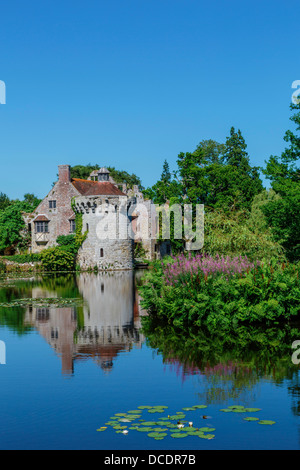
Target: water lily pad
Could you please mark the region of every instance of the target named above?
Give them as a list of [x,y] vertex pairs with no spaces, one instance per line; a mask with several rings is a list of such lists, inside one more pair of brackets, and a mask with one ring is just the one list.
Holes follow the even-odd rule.
[[142,409],[149,409],[153,407],[146,405],[141,405],[143,406],[138,406],[138,409],[144,410]]
[[193,408],[196,409],[202,409],[207,408],[207,405],[194,405]]
[[167,428],[158,427],[154,427],[153,430],[155,432],[164,432],[168,430]]
[[244,420],[249,421],[255,421],[259,420],[259,418],[253,417],[247,417],[243,418]]
[[245,411],[248,412],[252,413],[253,412],[261,411],[261,409],[259,408],[245,408]]
[[215,431],[215,428],[205,427],[201,427],[203,428],[199,428],[198,430],[204,432],[210,432]]
[[199,436],[205,434],[201,431],[197,430],[195,431],[191,431],[193,432],[187,431],[185,432],[188,432],[189,435],[194,436]]
[[185,407],[183,408],[182,409],[182,410],[187,411],[193,411],[196,409],[192,407]]
[[260,420],[258,424],[268,425],[272,425],[276,423],[275,421],[267,420]]
[[97,429],[98,432],[102,432],[106,430],[108,428],[106,427],[99,427],[101,428]]
[[149,437],[158,438],[163,438],[167,436],[167,433],[151,432],[149,433],[148,434]]
[[220,411],[225,412],[232,412],[232,409],[227,409],[229,408],[225,409],[220,409]]
[[188,437],[188,435],[189,434],[180,432],[178,433],[172,433],[170,436],[173,438],[181,438]]
[[139,427],[138,426],[137,431],[142,432],[151,432],[152,430],[152,428],[150,427]]
[[128,413],[131,414],[136,414],[140,415],[140,410],[129,410]]
[[241,405],[232,405],[227,407],[230,409],[244,409],[245,407]]
[[204,434],[202,435],[197,436],[200,438],[208,439],[212,439],[216,436],[212,434]]
[[144,426],[153,426],[157,424],[156,422],[150,421],[145,421],[141,424]]
[[114,415],[118,417],[123,416],[123,417],[127,416],[127,413],[117,413]]

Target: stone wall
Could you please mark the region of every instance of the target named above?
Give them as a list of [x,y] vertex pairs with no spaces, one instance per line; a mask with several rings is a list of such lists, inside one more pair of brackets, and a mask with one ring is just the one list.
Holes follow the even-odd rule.
[[81,212],[83,225],[82,232],[88,234],[79,251],[77,261],[81,269],[120,270],[133,268],[133,240],[127,237],[127,226],[128,222],[127,209],[129,202],[127,196],[80,196],[75,198],[76,211]]
[[[79,194],[70,181],[70,167],[67,165],[61,165],[59,168],[59,179],[58,181],[36,209],[27,222],[31,224],[31,229],[32,239],[31,244],[33,253],[37,253],[46,248],[56,245],[56,240],[59,235],[66,235],[70,234],[70,218],[74,217],[74,213],[71,207],[71,202],[73,197]],[[36,233],[34,219],[40,215],[45,215],[49,220],[49,233]],[[56,201],[56,208],[49,208],[49,201]]]

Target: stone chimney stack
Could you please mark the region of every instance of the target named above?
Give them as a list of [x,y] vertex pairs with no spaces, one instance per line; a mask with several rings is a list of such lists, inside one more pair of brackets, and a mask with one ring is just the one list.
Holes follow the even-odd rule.
[[71,180],[70,165],[60,165],[58,166],[59,174],[59,182],[66,183],[70,182]]

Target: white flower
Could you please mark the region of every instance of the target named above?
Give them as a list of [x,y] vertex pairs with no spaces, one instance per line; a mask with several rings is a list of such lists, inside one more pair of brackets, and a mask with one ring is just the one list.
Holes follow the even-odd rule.
[[189,422],[189,426],[192,427],[193,423],[194,422]]

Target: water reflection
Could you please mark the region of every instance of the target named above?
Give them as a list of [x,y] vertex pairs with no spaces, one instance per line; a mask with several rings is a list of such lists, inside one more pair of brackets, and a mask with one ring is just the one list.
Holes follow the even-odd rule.
[[83,309],[84,325],[78,328],[76,334],[76,346],[77,356],[87,355],[92,356],[104,371],[108,372],[112,369],[114,360],[121,351],[130,351],[132,345],[141,346],[144,339],[139,332],[140,326],[138,307],[136,300],[134,279],[133,274],[129,271],[124,271],[113,273],[103,273],[92,276],[85,273],[80,275],[77,281],[79,290],[85,301]]
[[239,400],[244,403],[252,401],[257,390],[256,386],[263,379],[280,386],[287,379],[290,384],[289,390],[296,399],[297,404],[292,407],[298,415],[300,409],[299,402],[299,366],[293,364],[291,359],[292,353],[291,346],[294,340],[300,339],[300,325],[287,325],[283,328],[266,328],[250,326],[241,327],[231,332],[225,332],[219,331],[212,334],[207,331],[188,329],[184,330],[156,323],[150,318],[145,317],[142,322],[143,330],[146,337],[148,346],[157,350],[158,354],[162,355],[164,364],[184,380],[191,375],[198,375],[200,384],[198,396],[201,402],[208,404],[221,404],[229,400]]
[[[61,358],[62,374],[73,374],[75,362],[91,359],[106,372],[111,371],[115,360],[121,352],[129,352],[133,346],[140,347],[144,340],[140,332],[139,301],[136,291],[135,276],[131,271],[91,274],[86,273],[75,276],[53,277],[49,276],[32,280],[28,283],[24,281],[18,282],[6,288],[6,301],[23,297],[35,299],[49,299],[49,306],[35,306],[34,302],[25,310],[20,307],[14,307],[14,312],[10,309],[0,308],[0,322],[4,325],[6,317],[10,315],[10,321],[14,318],[23,324],[21,329],[15,325],[18,330],[35,328]],[[51,299],[66,298],[79,298],[83,300],[82,305],[66,307],[52,306]]]

